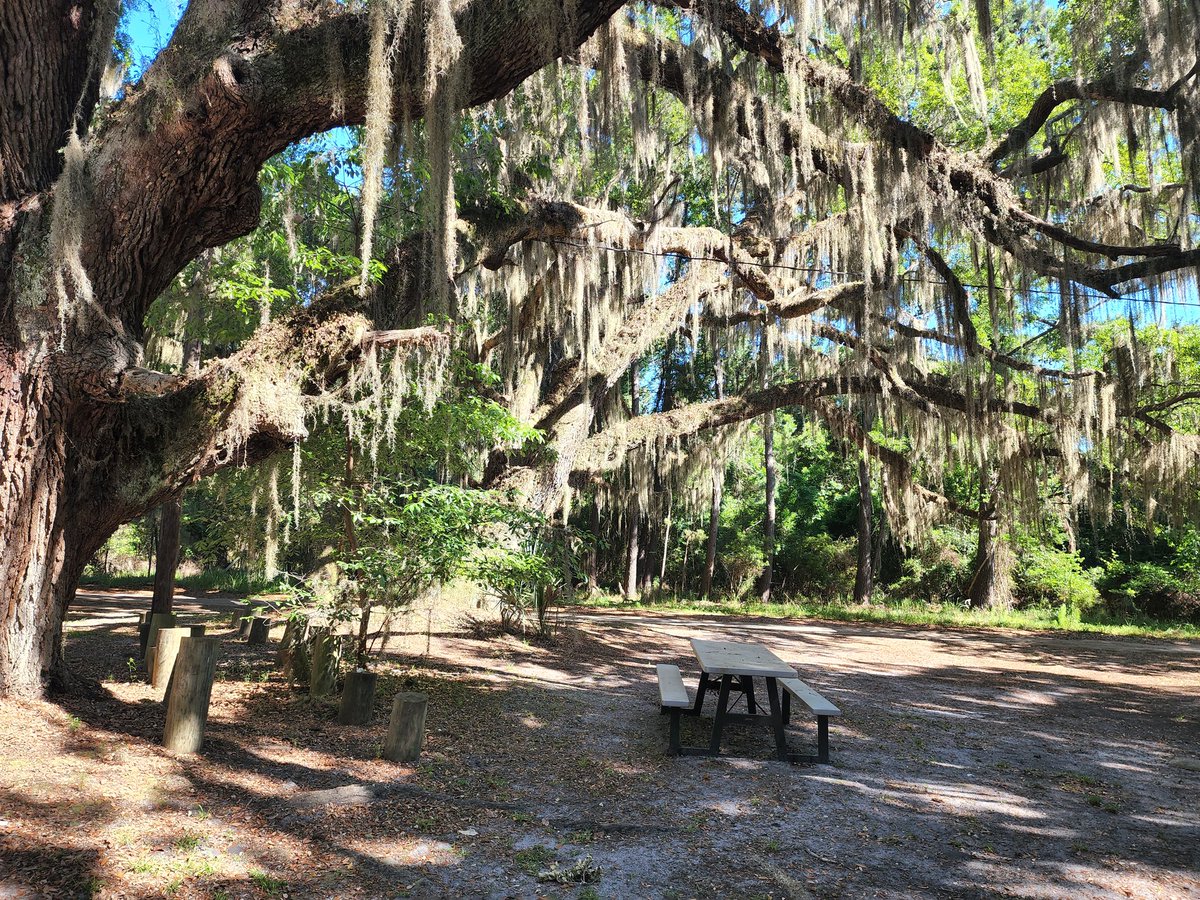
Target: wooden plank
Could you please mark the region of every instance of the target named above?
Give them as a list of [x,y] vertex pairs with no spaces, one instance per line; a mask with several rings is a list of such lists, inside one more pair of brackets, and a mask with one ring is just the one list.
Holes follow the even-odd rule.
[[780,679],[779,684],[795,698],[806,705],[814,715],[823,716],[840,716],[841,710],[805,683],[795,678]]
[[739,675],[757,677],[794,678],[796,673],[794,669],[765,647],[759,644],[719,641],[694,638],[690,642],[702,670],[709,675]]
[[673,665],[659,664],[656,668],[661,702],[661,706],[673,708],[685,708],[691,706],[686,687],[683,681],[679,668]]

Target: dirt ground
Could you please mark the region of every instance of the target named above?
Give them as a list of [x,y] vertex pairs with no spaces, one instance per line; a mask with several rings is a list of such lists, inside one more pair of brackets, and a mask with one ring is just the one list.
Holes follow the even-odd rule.
[[[274,648],[248,647],[227,628],[227,600],[181,600],[184,621],[205,621],[223,639],[205,752],[188,759],[158,747],[165,713],[132,664],[136,613],[148,606],[144,595],[95,593],[80,598],[67,640],[74,669],[103,685],[43,703],[0,705],[0,897],[655,897],[1200,897],[1200,643],[973,630],[937,630],[815,622],[574,611],[562,614],[554,643],[532,644],[466,619],[473,609],[415,610],[381,672],[374,726],[339,727],[333,705],[312,702],[273,673]],[[832,726],[832,766],[799,767],[773,761],[768,733],[730,727],[729,757],[705,759],[666,756],[666,719],[658,714],[653,663],[676,662],[693,688],[697,669],[686,640],[697,635],[764,642],[845,712]],[[418,767],[399,766],[378,758],[391,697],[404,688],[431,695],[426,748]],[[537,879],[588,858],[601,872],[595,883],[564,885]],[[812,722],[797,716],[788,739],[802,751],[814,738]],[[701,743],[707,719],[685,720],[684,742]]]

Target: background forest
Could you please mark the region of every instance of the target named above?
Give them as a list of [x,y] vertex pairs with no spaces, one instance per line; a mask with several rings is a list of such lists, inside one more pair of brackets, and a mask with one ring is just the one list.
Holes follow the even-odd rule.
[[[1117,459],[1084,433],[1074,443],[1092,488],[1082,499],[1051,462],[1064,451],[1029,435],[1032,464],[1017,480],[984,452],[948,450],[966,436],[931,439],[906,422],[860,407],[824,415],[810,404],[779,408],[673,450],[639,456],[572,482],[571,504],[552,522],[515,508],[487,484],[489,469],[508,452],[535,453],[543,436],[502,403],[521,360],[459,349],[451,358],[416,363],[372,359],[309,424],[310,436],[291,456],[221,472],[188,488],[182,502],[121,528],[92,563],[85,580],[113,584],[169,567],[177,534],[185,584],[340,597],[402,605],[448,581],[465,577],[520,615],[563,597],[797,604],[845,615],[948,616],[972,605],[999,619],[1018,608],[1041,623],[1200,622],[1200,533],[1194,516],[1200,485],[1184,481],[1168,509],[1128,457]],[[712,165],[706,143],[682,104],[665,90],[650,88],[647,111],[659,136],[651,148],[615,113],[611,86],[566,72],[553,86],[531,81],[498,106],[394,129],[346,128],[295,145],[265,166],[262,226],[192,263],[151,309],[146,354],[152,368],[182,373],[238,350],[260,326],[305,307],[322,292],[360,274],[378,282],[382,259],[429,225],[431,185],[450,177],[461,249],[472,245],[471,223],[537,198],[547,187],[648,220],[734,229],[765,213],[745,168]],[[1193,283],[1147,283],[1120,299],[1065,292],[1052,278],[999,279],[992,251],[943,233],[941,252],[902,251],[900,280],[916,309],[910,331],[944,315],[928,288],[938,284],[970,296],[970,339],[1023,362],[1006,373],[1008,395],[1037,396],[1042,369],[1107,373],[1152,429],[1161,422],[1181,436],[1200,434],[1200,302]],[[921,34],[903,66],[886,40],[847,46],[833,34],[819,51],[870,86],[890,108],[961,152],[979,151],[1016,126],[1047,83],[1129,64],[1140,53],[1138,4],[1015,0],[992,6],[994,38],[965,3],[948,3],[941,27]],[[1026,182],[1021,195],[1053,222],[1076,216],[1102,230],[1115,218],[1153,240],[1190,235],[1196,223],[1181,159],[1170,141],[1157,148],[1143,136],[1161,128],[1164,111],[1144,108],[1115,123],[1086,102],[1059,109],[1015,166],[1036,165],[1087,139],[1100,149],[1055,177],[1088,195],[1082,202],[1058,198],[1054,180]],[[765,388],[787,364],[792,338],[758,314],[728,314],[721,331],[685,321],[640,353],[596,416],[603,425]],[[558,103],[558,122],[603,118],[610,140],[586,158],[564,152],[559,136],[528,129],[516,109]],[[916,475],[946,499],[938,517],[916,516],[898,500],[888,452],[910,456]],[[629,23],[690,44],[693,24],[683,10],[634,8]],[[505,319],[483,299],[459,346],[485,348]],[[929,371],[956,382],[974,362],[950,349],[922,348]],[[421,148],[434,145],[426,129],[447,129],[459,165],[448,174]],[[1099,23],[1111,41],[1082,56],[1077,34]],[[684,262],[665,253],[660,288],[682,277]],[[461,303],[489,286],[469,278],[456,276]],[[138,42],[124,34],[119,45],[135,70]],[[815,289],[832,284],[818,267],[809,279]],[[837,355],[834,337],[809,338]]]

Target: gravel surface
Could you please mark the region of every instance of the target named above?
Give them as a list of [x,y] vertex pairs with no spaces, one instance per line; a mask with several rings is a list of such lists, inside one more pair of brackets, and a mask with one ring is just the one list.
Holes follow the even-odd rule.
[[[245,646],[227,627],[230,597],[181,597],[178,611],[224,638],[205,752],[177,758],[158,747],[164,712],[131,663],[136,613],[148,605],[143,592],[81,593],[68,634],[68,655],[78,672],[101,683],[46,703],[0,705],[0,898],[53,896],[148,897],[859,897],[863,896],[1200,897],[1200,645],[1196,642],[578,610],[562,613],[556,638],[546,645],[503,634],[472,604],[413,611],[382,664],[375,725],[340,727],[331,703],[314,703],[272,671],[274,648]],[[658,715],[653,663],[675,662],[693,691],[697,669],[686,639],[697,636],[764,642],[845,713],[832,724],[832,766],[800,767],[774,762],[768,733],[731,726],[722,759],[667,757],[665,717]],[[391,694],[415,688],[431,695],[426,748],[419,766],[401,767],[378,758]],[[814,741],[813,723],[796,715],[788,740],[797,751]],[[684,743],[703,743],[708,719],[684,720]],[[593,881],[566,885],[549,880],[556,874]]]

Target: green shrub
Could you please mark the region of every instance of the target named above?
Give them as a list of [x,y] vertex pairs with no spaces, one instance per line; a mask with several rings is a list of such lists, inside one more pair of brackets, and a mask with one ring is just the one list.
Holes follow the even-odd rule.
[[900,577],[887,589],[889,600],[896,602],[917,602],[935,604],[958,604],[963,602],[966,586],[971,574],[969,558],[952,545],[939,543],[902,560]]
[[1111,560],[1106,567],[1101,583],[1105,596],[1111,606],[1132,605],[1137,612],[1148,617],[1166,620],[1200,622],[1200,576],[1187,570],[1174,570],[1149,562],[1126,563],[1118,560]]
[[1100,600],[1100,593],[1095,583],[1100,569],[1085,570],[1078,555],[1046,547],[1024,548],[1018,555],[1014,576],[1018,605],[1044,604],[1085,610],[1095,605]]
[[788,573],[786,589],[805,596],[838,599],[849,598],[852,593],[857,562],[857,544],[854,538],[836,538],[824,533],[814,535],[802,536],[790,541],[783,554],[784,560],[780,567]]

